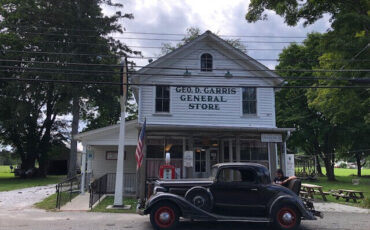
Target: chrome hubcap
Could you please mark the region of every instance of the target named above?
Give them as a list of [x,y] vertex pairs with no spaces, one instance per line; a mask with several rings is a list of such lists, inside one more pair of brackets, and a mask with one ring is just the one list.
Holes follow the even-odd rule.
[[168,222],[170,219],[170,214],[168,212],[164,212],[160,214],[159,217],[160,221],[166,223],[164,222]]
[[289,213],[287,212],[286,214],[285,212],[282,218],[285,223],[291,223],[293,220],[293,216]]

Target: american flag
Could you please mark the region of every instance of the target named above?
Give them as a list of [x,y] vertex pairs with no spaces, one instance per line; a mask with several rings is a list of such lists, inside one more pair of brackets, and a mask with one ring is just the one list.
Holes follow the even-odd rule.
[[143,151],[145,135],[146,124],[146,120],[145,120],[142,128],[140,134],[137,145],[135,156],[137,163],[137,169],[139,169],[141,167],[143,158]]

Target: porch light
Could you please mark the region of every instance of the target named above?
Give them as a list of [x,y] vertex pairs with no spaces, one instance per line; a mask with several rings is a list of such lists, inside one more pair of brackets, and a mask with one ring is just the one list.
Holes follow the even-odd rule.
[[234,77],[233,76],[228,69],[226,73],[225,72],[225,77],[228,78]]
[[184,73],[184,77],[190,77],[191,75],[191,71],[190,73],[186,67],[186,71]]

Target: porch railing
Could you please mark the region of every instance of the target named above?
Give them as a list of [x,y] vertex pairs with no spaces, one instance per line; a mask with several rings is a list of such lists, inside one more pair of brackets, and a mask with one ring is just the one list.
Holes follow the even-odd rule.
[[56,192],[57,196],[56,203],[56,209],[60,209],[61,206],[69,202],[76,196],[80,193],[81,180],[81,176],[77,174],[77,176],[71,178],[63,181],[57,184],[56,187]]
[[[108,173],[93,181],[90,185],[90,199],[89,206],[91,209],[93,205],[101,199],[104,195],[109,194],[114,194],[115,190],[115,186],[116,174],[114,173]],[[125,173],[124,176],[124,189],[123,191],[125,195],[131,195],[135,194],[136,190],[136,173]]]

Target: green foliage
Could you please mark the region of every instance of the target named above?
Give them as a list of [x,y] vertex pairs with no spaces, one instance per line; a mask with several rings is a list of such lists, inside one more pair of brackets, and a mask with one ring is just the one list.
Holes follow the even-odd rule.
[[[298,129],[289,143],[303,148],[306,153],[320,153],[329,173],[333,166],[335,159],[334,152],[348,153],[346,157],[354,157],[359,168],[358,175],[361,175],[361,167],[365,158],[369,155],[370,151],[357,151],[361,149],[370,149],[368,138],[370,134],[370,92],[366,89],[345,89],[335,88],[319,89],[315,88],[310,90],[302,89],[282,90],[277,95],[277,120],[279,125],[292,125]],[[276,69],[302,68],[311,69],[370,69],[370,62],[361,60],[370,57],[370,37],[369,33],[370,23],[369,11],[370,4],[368,0],[351,1],[343,0],[336,1],[332,0],[326,1],[272,0],[251,0],[246,18],[250,22],[266,19],[265,10],[272,10],[284,18],[287,25],[295,26],[300,20],[304,20],[304,25],[312,24],[326,14],[331,16],[331,30],[314,39],[311,34],[302,46],[294,44],[285,49],[280,56],[280,62]],[[367,72],[319,72],[312,75],[329,78],[332,80],[319,80],[310,82],[289,80],[287,85],[307,85],[348,86],[366,84],[359,81],[353,81],[352,78],[360,79],[369,77]],[[294,72],[285,71],[280,74],[296,76]],[[349,81],[335,80],[337,78],[347,78]],[[301,78],[306,73],[297,73]],[[291,97],[295,102],[290,101],[286,102]],[[310,63],[306,60],[315,60]],[[347,154],[340,154],[342,157]]]
[[342,163],[338,166],[341,168],[347,168],[347,164],[343,162],[344,163]]
[[[116,64],[120,62],[119,56],[124,56],[130,53],[138,54],[138,52],[130,50],[125,44],[112,38],[110,33],[123,33],[122,19],[133,19],[132,15],[121,12],[122,5],[113,3],[109,0],[91,0],[75,1],[43,0],[39,1],[27,0],[0,0],[0,41],[1,59],[17,60],[22,62],[0,61],[2,77],[59,80],[101,81],[114,81],[119,82],[119,69],[115,67],[110,67],[99,64]],[[11,145],[22,160],[21,168],[26,170],[34,167],[38,164],[40,168],[40,175],[44,176],[46,171],[48,153],[53,142],[70,140],[70,136],[67,132],[70,122],[62,117],[68,115],[72,109],[72,98],[77,98],[78,105],[82,107],[80,112],[87,121],[97,127],[116,123],[119,117],[114,111],[118,108],[117,103],[119,92],[119,86],[110,86],[79,84],[30,83],[11,81],[0,81],[0,144]],[[101,5],[112,7],[117,11],[110,16],[103,15]],[[102,54],[101,56],[85,55],[55,55],[55,53],[88,54]],[[85,63],[90,65],[73,65],[67,63]],[[39,62],[54,62],[60,64],[43,64]],[[132,107],[130,113],[134,113],[136,108]],[[108,76],[106,72],[117,72]],[[31,51],[36,51],[39,53],[26,53]],[[12,52],[16,50],[21,52]]]
[[335,21],[341,14],[353,13],[360,15],[367,16],[370,8],[370,2],[367,0],[350,1],[346,0],[321,0],[317,1],[311,0],[306,1],[296,0],[251,0],[246,18],[249,22],[255,22],[259,20],[267,20],[267,14],[264,14],[265,10],[272,10],[285,19],[285,23],[292,26],[296,25],[300,20],[304,20],[304,25],[312,24],[319,19],[325,14],[331,15],[331,21]]

